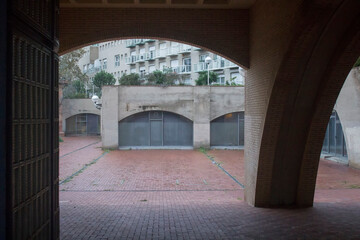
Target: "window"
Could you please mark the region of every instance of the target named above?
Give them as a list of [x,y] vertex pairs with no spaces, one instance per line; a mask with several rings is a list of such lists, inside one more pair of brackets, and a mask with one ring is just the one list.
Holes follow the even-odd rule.
[[121,54],[121,62],[123,59],[123,54]]
[[244,77],[238,72],[234,72],[236,73],[231,73],[231,79],[233,79],[232,81],[236,83],[236,84],[240,84],[244,85]]
[[223,75],[218,75],[218,79],[217,83],[223,85],[225,85],[225,76]]
[[107,69],[107,59],[105,59],[107,58],[103,59],[103,69]]
[[120,66],[120,55],[115,55],[115,67]]
[[172,71],[177,73],[178,72],[178,68],[179,64],[178,65],[178,60],[171,60],[170,65],[170,66],[172,70]]
[[149,55],[150,53],[149,58],[151,59],[155,58],[155,46],[151,46],[150,48],[149,46]]
[[185,58],[184,57],[183,62],[182,72],[191,72],[191,58]]
[[141,66],[139,69],[140,73],[140,76],[143,77],[144,77],[145,73],[146,73],[145,68],[145,66]]
[[166,62],[160,62],[159,65],[160,70],[163,71],[166,66]]
[[205,62],[206,56],[207,58],[208,54],[203,54],[205,55],[200,55],[199,58],[199,62]]
[[155,65],[149,65],[149,66],[148,70],[149,68],[148,72],[151,73],[155,71]]
[[132,63],[136,61],[136,51],[133,51],[130,53],[131,57],[131,61]]
[[[136,68],[131,68],[130,71],[130,73],[136,73]],[[126,71],[126,70],[125,69],[125,71]]]

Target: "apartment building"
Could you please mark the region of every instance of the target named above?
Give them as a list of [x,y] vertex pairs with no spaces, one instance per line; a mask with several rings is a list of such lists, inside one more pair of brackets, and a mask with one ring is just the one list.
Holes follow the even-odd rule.
[[[130,39],[126,40],[116,40],[85,47],[86,53],[79,61],[80,68],[92,79],[96,73],[102,70],[110,73],[118,80],[122,75],[132,73],[138,73],[141,77],[156,70],[163,70],[168,69],[179,74],[181,82],[187,85],[195,85],[195,81],[201,71],[212,71],[218,73],[218,84],[226,84],[226,81],[244,85],[245,75],[245,71],[237,65],[215,54],[193,46],[176,42],[162,40],[146,39]],[[210,63],[206,63],[205,60],[208,55],[211,59]]]

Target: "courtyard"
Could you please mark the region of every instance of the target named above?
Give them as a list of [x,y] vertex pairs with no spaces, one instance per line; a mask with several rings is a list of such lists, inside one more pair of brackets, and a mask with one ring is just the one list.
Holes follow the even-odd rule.
[[357,225],[360,220],[360,171],[326,160],[321,160],[317,181],[314,207],[302,209],[272,209],[254,208],[244,202],[244,155],[242,150],[111,150],[101,149],[100,137],[64,137],[64,142],[60,143],[60,223],[61,239],[359,239],[360,230]]

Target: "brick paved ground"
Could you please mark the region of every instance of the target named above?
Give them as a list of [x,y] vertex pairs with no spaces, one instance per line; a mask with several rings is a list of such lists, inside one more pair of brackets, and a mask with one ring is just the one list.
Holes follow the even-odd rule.
[[[61,234],[61,239],[360,239],[360,229],[358,225],[360,218],[360,189],[356,189],[360,182],[359,171],[325,160],[321,160],[314,208],[302,209],[262,209],[250,207],[243,202],[243,189],[199,151],[181,150],[112,151],[100,158],[95,164],[85,165],[102,155],[102,151],[95,144],[60,158],[60,170],[64,179],[85,166],[84,170],[76,176],[60,186]],[[212,150],[207,153],[238,180],[243,183],[243,152],[234,150]],[[75,146],[82,147],[97,141],[97,139],[79,138],[76,144],[73,139],[64,138],[65,142],[61,144],[61,155],[77,150]]]

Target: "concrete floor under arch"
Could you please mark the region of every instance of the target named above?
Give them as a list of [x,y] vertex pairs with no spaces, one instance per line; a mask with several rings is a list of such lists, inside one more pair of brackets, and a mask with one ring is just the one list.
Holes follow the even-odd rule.
[[[194,150],[136,150],[103,152],[100,147],[99,138],[89,137],[65,137],[60,149],[60,177],[61,239],[321,239],[356,239],[360,234],[357,224],[360,219],[360,171],[325,160],[320,161],[314,207],[302,209],[267,209],[251,207],[244,202],[243,188],[221,170],[202,152]],[[235,150],[211,150],[206,152],[231,175],[240,182],[244,182],[243,151]]]

